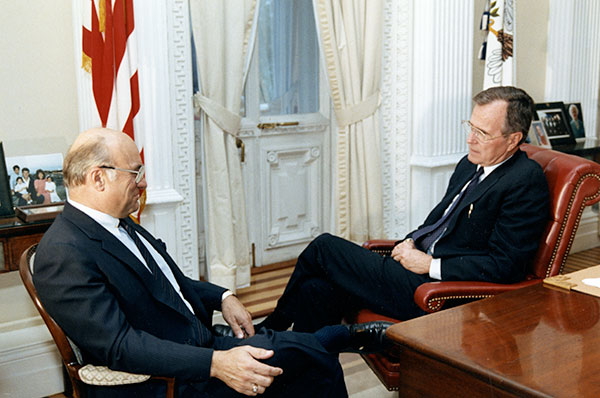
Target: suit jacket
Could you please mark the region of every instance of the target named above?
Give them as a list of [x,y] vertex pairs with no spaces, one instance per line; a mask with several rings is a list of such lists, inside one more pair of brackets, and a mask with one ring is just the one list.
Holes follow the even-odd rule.
[[210,371],[213,337],[207,326],[211,325],[211,311],[221,309],[221,296],[225,289],[209,283],[192,280],[183,275],[167,252],[164,243],[154,238],[140,226],[134,226],[165,259],[172,271],[186,300],[192,305],[195,315],[179,300],[173,300],[155,284],[149,271],[120,241],[84,213],[66,203],[63,213],[59,215],[39,244],[34,264],[34,282],[39,295],[48,312],[78,346],[82,348],[85,362],[109,366],[111,369],[155,375],[172,375],[181,380],[208,380]]
[[[549,209],[549,193],[546,179],[540,166],[534,161],[530,160],[524,152],[518,150],[512,157],[496,169],[475,187],[464,199],[451,217],[447,228],[434,247],[433,258],[441,258],[442,280],[476,280],[503,283],[516,282],[524,278],[526,269],[532,260],[537,250],[539,240],[550,216]],[[435,223],[441,217],[452,201],[473,175],[477,166],[469,161],[466,155],[458,164],[451,178],[446,192],[442,200],[430,213],[421,227]],[[412,231],[407,237],[412,237]]]

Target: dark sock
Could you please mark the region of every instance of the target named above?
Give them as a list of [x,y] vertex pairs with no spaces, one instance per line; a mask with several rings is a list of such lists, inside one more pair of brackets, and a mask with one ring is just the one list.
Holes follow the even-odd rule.
[[313,333],[315,337],[328,352],[334,353],[338,353],[345,349],[350,345],[351,337],[348,327],[344,325],[333,325],[329,326],[326,326]]

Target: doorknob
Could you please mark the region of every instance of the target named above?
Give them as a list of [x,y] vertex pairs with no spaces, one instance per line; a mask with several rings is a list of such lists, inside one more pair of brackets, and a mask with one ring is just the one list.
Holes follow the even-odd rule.
[[273,129],[277,127],[295,126],[299,125],[299,122],[295,121],[297,122],[282,122],[264,123],[260,123],[256,126],[260,129]]
[[236,137],[236,141],[235,143],[237,148],[240,149],[240,161],[243,163],[245,160],[245,145],[243,141],[239,138]]

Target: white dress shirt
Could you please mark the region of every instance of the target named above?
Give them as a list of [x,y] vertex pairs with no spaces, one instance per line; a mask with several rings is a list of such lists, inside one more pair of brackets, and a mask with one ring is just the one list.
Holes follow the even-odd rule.
[[[119,227],[119,219],[99,211],[86,206],[71,199],[67,201],[74,207],[86,214],[112,234],[132,252],[148,270],[152,274],[151,268],[149,268],[140,251],[129,234],[121,227]],[[172,271],[164,259],[145,238],[136,232],[141,241],[150,253],[160,269],[191,312],[194,313],[192,306],[184,297]]]
[[[442,280],[441,269],[441,258],[433,258],[430,265],[429,274],[430,277],[437,280]],[[497,164],[490,166],[483,166],[483,172],[479,179],[479,182],[483,181],[487,176],[491,174],[494,170],[508,160],[510,157]],[[462,191],[466,188],[470,181],[467,181],[461,190],[456,196],[445,211],[444,214],[450,209]],[[430,251],[433,252],[436,244],[437,240],[432,244]],[[442,233],[440,237],[444,234]]]

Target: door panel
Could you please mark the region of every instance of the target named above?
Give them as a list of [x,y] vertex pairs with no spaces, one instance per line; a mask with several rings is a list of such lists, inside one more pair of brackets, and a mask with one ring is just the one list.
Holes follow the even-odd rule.
[[311,0],[262,0],[259,16],[258,34],[244,94],[242,130],[240,136],[244,143],[245,159],[243,170],[250,238],[254,246],[254,263],[258,266],[289,260],[297,257],[302,249],[321,232],[328,230],[330,207],[330,102],[323,72],[320,68],[319,52]]

